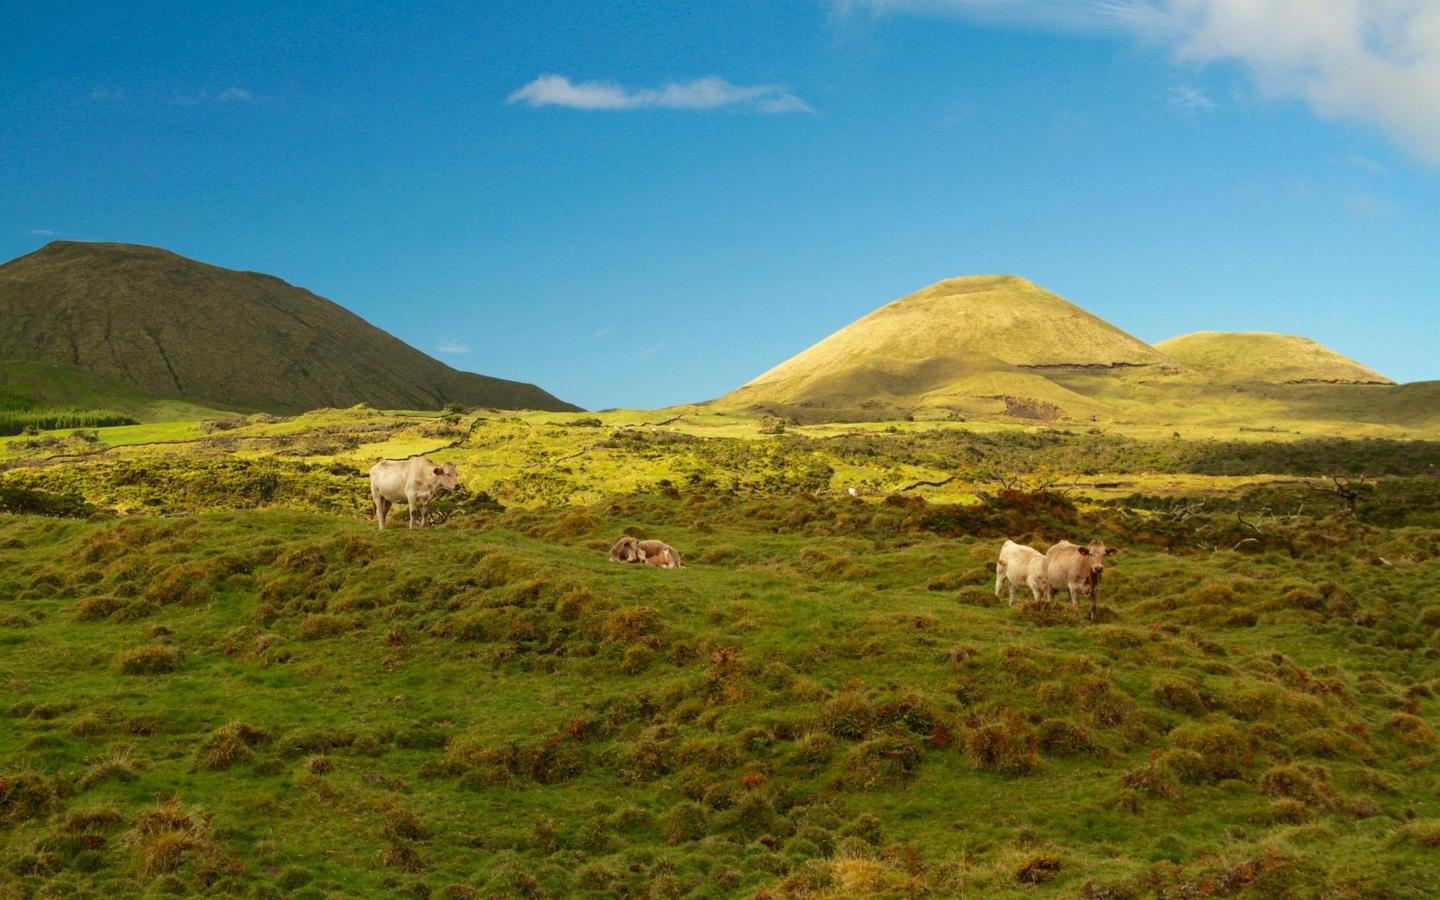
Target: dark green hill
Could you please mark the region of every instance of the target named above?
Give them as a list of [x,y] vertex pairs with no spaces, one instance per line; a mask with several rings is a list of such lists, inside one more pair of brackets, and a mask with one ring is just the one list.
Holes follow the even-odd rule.
[[195,403],[281,413],[365,403],[382,408],[437,408],[447,403],[515,409],[577,410],[534,385],[458,371],[408,345],[330,301],[266,274],[234,271],[194,261],[161,249],[128,244],[57,242],[0,266],[0,360],[65,365],[150,397],[178,398]]

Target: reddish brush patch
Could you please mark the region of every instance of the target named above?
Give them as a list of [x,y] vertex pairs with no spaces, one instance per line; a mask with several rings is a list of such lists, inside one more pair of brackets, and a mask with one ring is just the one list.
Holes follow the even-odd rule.
[[759,787],[765,780],[765,776],[758,772],[750,771],[742,777],[742,782],[746,788],[753,790]]

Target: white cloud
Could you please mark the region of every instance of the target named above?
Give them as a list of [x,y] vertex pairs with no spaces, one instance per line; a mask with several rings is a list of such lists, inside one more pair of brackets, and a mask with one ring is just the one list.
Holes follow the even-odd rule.
[[1372,219],[1383,218],[1394,212],[1394,204],[1379,195],[1366,191],[1357,191],[1346,197],[1345,202],[1347,209],[1354,215],[1361,218]]
[[1077,0],[1068,3],[1057,0],[832,0],[838,18],[849,18],[861,11],[874,15],[897,14],[944,15],[997,23],[1024,24],[1071,30],[1105,30],[1126,33],[1170,49],[1178,60],[1201,64],[1225,60],[1237,62],[1248,71],[1262,94],[1273,99],[1300,99],[1321,119],[1364,123],[1377,128],[1418,157],[1440,164],[1440,4],[1432,0]]
[[55,231],[47,229],[31,229],[29,232],[30,235],[35,236],[52,237],[56,235]]
[[252,103],[258,98],[252,92],[242,87],[232,86],[216,94],[211,94],[208,90],[202,89],[192,94],[187,94],[176,96],[173,102],[178,105],[187,106],[201,105],[211,103],[221,104],[228,103]]
[[702,110],[726,108],[742,108],[769,114],[814,113],[813,109],[804,101],[779,85],[738,86],[713,76],[682,83],[670,83],[657,88],[627,89],[613,82],[601,81],[573,82],[564,75],[546,74],[515,91],[507,99],[507,104],[522,103],[532,106],[559,106],[584,110],[616,111],[655,108]]
[[666,342],[662,340],[651,345],[640,351],[638,355],[643,358],[648,358],[652,357],[666,347]]
[[1205,112],[1212,111],[1216,108],[1216,104],[1202,89],[1181,85],[1172,87],[1168,94],[1169,103],[1176,108],[1189,112]]
[[449,338],[445,338],[438,341],[436,345],[436,352],[444,354],[454,355],[467,354],[469,351],[467,345],[461,342]]
[[124,89],[105,86],[96,86],[89,92],[89,97],[92,101],[101,102],[118,101],[124,98]]

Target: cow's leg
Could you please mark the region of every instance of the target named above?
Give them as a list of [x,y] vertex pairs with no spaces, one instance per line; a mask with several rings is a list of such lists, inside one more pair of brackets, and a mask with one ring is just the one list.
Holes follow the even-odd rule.
[[1075,582],[1070,582],[1068,585],[1069,592],[1072,603],[1072,608],[1077,611],[1079,607],[1078,600],[1079,587]]
[[1099,583],[1095,583],[1090,586],[1090,618],[1093,622],[1097,610]]
[[1004,565],[1001,561],[996,563],[995,595],[998,599],[1001,593],[1001,589],[1005,571]]
[[409,518],[409,529],[415,529],[415,518],[416,508],[418,504],[418,498],[414,492],[407,492],[407,510]]
[[384,527],[387,501],[383,497],[378,490],[372,488],[372,502],[378,529],[383,531]]
[[1009,600],[1008,605],[1013,608],[1016,598],[1016,585],[1013,579],[1008,579],[1009,583]]

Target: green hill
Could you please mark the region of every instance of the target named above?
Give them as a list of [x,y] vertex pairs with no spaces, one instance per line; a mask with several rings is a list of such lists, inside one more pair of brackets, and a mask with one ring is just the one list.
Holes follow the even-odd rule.
[[838,411],[993,410],[1039,419],[1096,413],[1097,402],[1057,383],[1051,376],[1084,373],[1102,373],[1121,377],[1173,375],[1178,368],[1156,349],[1077,306],[1021,277],[998,275],[947,279],[878,309],[767,372],[719,401],[721,405],[755,408],[775,407]]
[[1158,342],[1154,347],[1180,363],[1195,370],[1210,380],[1229,383],[1250,381],[1279,384],[1395,384],[1391,379],[1308,338],[1265,332],[1225,332],[1203,331]]
[[174,398],[202,405],[281,412],[366,403],[383,408],[438,408],[448,403],[518,409],[577,410],[534,385],[458,371],[408,345],[334,303],[269,275],[217,268],[156,248],[128,244],[57,242],[0,266],[0,315],[7,323],[0,335],[0,360],[69,367],[82,374],[67,380],[88,385],[100,380],[148,398]]

